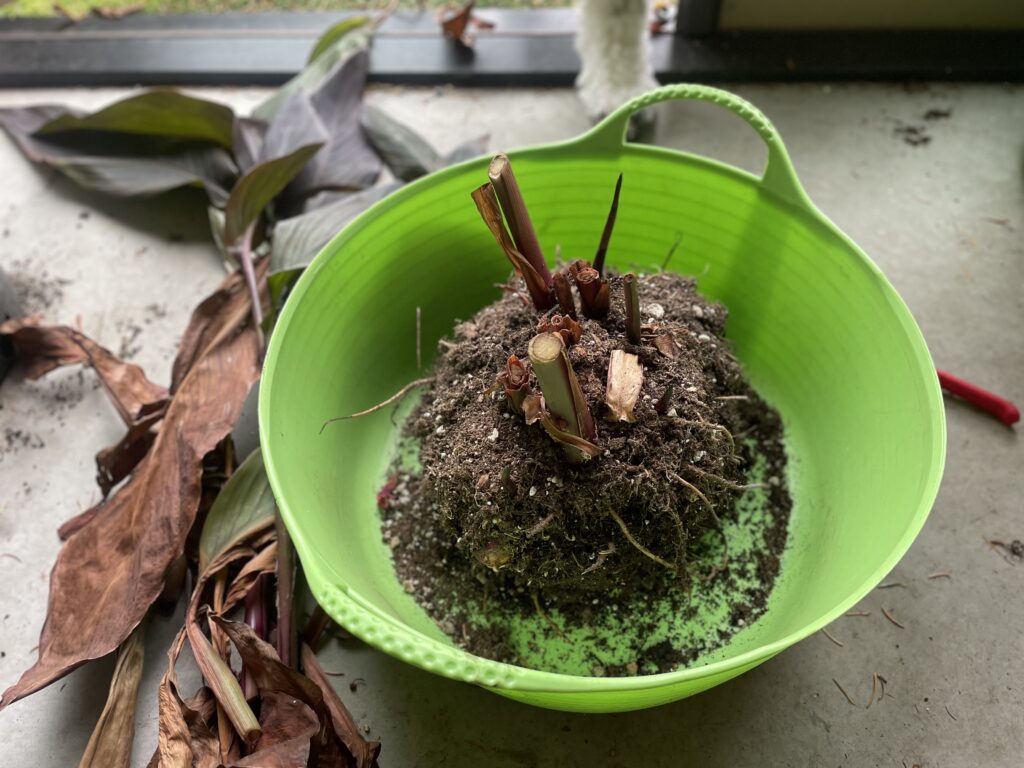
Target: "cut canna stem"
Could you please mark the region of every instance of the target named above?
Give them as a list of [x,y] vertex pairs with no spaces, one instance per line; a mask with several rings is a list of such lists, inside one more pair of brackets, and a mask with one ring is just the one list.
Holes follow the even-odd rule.
[[640,344],[641,332],[638,290],[636,274],[628,273],[622,278],[625,305],[626,333],[628,340],[634,344]]
[[523,414],[523,401],[531,393],[528,384],[529,375],[526,366],[513,354],[508,358],[505,372],[499,375],[498,380],[501,385],[510,404],[515,412]]
[[[546,278],[541,276],[534,267],[515,246],[506,229],[494,190],[488,183],[473,191],[472,196],[483,219],[516,271],[523,278],[535,307],[540,311],[550,308],[554,303]],[[545,276],[547,271],[545,266]]]
[[593,319],[600,319],[608,315],[609,307],[609,301],[608,284],[600,276],[596,270],[582,262],[576,262],[574,266],[579,265],[573,274],[580,296],[582,312],[587,317]]
[[550,286],[553,280],[544,259],[538,240],[519,187],[512,170],[511,163],[506,155],[498,154],[491,161],[488,172],[491,185],[496,193],[516,247],[536,271],[546,286]]
[[623,175],[620,173],[617,180],[610,208],[595,257],[592,265],[599,275],[603,277],[603,270],[605,258],[616,219],[620,193],[623,179]]
[[559,270],[553,274],[552,279],[553,291],[562,313],[568,316],[575,318],[576,314],[576,309],[569,279],[564,270]]
[[192,624],[189,628],[188,634],[195,658],[206,682],[213,692],[216,699],[223,707],[236,732],[248,746],[254,745],[261,734],[261,728],[243,693],[238,681],[226,662],[222,660],[198,626]]
[[594,455],[574,443],[570,444],[560,438],[557,432],[563,431],[591,445],[596,436],[596,428],[591,413],[568,358],[564,344],[559,334],[539,333],[530,341],[528,354],[545,399],[546,408],[563,426],[555,424],[556,430],[548,429],[548,433],[564,444],[569,457],[575,461],[582,461]]

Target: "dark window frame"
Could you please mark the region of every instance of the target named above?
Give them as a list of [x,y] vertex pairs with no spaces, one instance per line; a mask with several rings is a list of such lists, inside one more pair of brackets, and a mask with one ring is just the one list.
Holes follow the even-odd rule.
[[[168,85],[278,85],[302,68],[311,46],[322,30],[351,13],[273,12],[167,16],[137,15],[114,21],[91,17],[73,25],[62,19],[0,19],[0,87]],[[721,32],[717,28],[719,0],[680,0],[678,32],[654,35],[650,51],[656,74],[662,82],[796,81],[807,80],[933,80],[1024,81],[1024,31]],[[469,86],[567,86],[573,83],[580,64],[574,48],[575,13],[574,9],[481,9],[479,14],[495,22],[494,31],[482,33],[472,51],[441,37],[432,11],[395,13],[384,22],[371,49],[370,78],[377,82],[420,85],[448,83]]]

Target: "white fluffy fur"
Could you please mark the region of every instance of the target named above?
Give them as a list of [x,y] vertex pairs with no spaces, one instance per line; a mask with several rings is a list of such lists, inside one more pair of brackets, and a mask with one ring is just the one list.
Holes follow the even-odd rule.
[[580,8],[581,21],[575,44],[583,64],[576,84],[580,97],[590,117],[596,121],[631,99],[657,85],[649,60],[649,11],[648,0],[582,0]]

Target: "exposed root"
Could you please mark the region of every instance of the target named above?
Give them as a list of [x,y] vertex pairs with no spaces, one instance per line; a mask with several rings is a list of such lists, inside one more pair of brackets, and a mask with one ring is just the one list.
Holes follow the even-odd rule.
[[411,381],[393,395],[384,401],[365,410],[350,415],[331,418],[325,421],[321,427],[319,434],[322,434],[327,425],[334,422],[339,421],[357,418],[373,413],[399,400],[414,388],[428,384],[433,381],[433,377],[427,377]]
[[541,606],[537,592],[535,590],[532,594],[532,600],[538,614],[553,630],[556,634],[564,640],[568,640],[562,629],[548,616]]
[[725,487],[729,488],[734,491],[743,492],[750,490],[761,489],[768,487],[766,483],[739,484],[722,477],[718,475],[701,469],[695,466],[691,465],[687,469],[697,473],[704,477],[717,482]]
[[598,569],[603,566],[608,557],[616,552],[614,542],[609,542],[607,548],[598,552],[595,562],[581,572],[581,575],[585,575]]
[[651,552],[634,538],[622,518],[613,510],[608,510],[608,513],[618,525],[629,543],[645,556],[669,570],[674,571],[676,570],[672,564]]
[[720,522],[712,504],[700,489],[674,472],[670,471],[666,473],[669,478],[678,482],[698,496],[715,518],[720,527]]
[[526,531],[524,535],[528,538],[531,538],[542,532],[555,518],[555,513],[552,512]]

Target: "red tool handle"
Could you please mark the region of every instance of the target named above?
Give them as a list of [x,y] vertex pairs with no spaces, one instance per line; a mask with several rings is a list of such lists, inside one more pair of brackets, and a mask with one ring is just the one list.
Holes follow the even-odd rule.
[[963,399],[981,409],[991,414],[1005,424],[1012,425],[1020,419],[1020,411],[1013,403],[988,391],[939,369],[938,374],[941,387],[945,390]]

